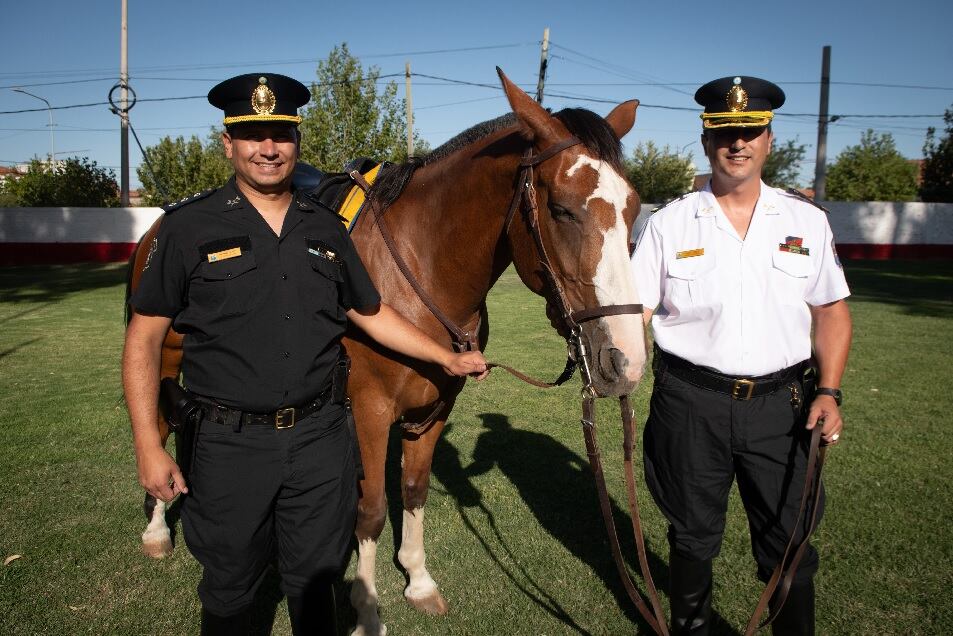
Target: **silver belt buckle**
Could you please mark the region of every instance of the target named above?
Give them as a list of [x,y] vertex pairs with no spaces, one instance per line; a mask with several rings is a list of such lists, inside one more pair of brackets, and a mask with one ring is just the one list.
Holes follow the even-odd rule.
[[295,424],[295,409],[292,407],[288,408],[278,409],[275,414],[275,428],[279,430],[293,428]]

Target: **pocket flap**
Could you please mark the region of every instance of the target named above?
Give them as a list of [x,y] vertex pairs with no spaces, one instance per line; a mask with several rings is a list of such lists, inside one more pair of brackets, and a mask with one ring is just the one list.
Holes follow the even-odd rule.
[[793,277],[804,278],[810,276],[813,270],[811,260],[809,256],[804,254],[800,254],[778,250],[773,253],[773,263],[774,267]]
[[335,282],[343,282],[343,277],[340,261],[332,260],[322,255],[316,255],[313,253],[309,253],[309,261],[313,270],[321,274],[327,278]]
[[704,254],[704,255],[678,259],[672,259],[668,264],[668,276],[684,280],[694,280],[701,277],[712,270],[715,266],[714,254]]
[[257,265],[253,253],[249,251],[238,256],[212,262],[202,262],[201,276],[207,280],[226,280],[234,278],[256,268]]

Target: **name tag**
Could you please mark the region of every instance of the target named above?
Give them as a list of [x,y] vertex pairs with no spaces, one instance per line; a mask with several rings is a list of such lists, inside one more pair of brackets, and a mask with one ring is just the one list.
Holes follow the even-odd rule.
[[704,255],[704,248],[698,248],[690,250],[682,251],[676,253],[676,259],[681,259],[695,257]]
[[209,253],[207,256],[208,262],[215,262],[241,256],[242,252],[240,246],[213,253]]

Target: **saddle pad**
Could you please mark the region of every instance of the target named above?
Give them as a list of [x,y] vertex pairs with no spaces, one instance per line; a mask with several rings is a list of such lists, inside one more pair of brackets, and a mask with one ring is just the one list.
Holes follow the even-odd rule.
[[[366,199],[366,194],[360,186],[354,185],[347,194],[338,211],[349,232],[353,229],[362,209]],[[368,184],[372,185],[378,176],[383,164],[378,164],[362,175]]]

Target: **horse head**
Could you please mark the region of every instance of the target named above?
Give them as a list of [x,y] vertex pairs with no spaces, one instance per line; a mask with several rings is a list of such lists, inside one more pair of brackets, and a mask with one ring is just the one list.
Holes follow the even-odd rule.
[[[514,264],[525,285],[548,300],[547,314],[564,337],[577,330],[587,351],[587,363],[592,388],[599,396],[620,396],[632,391],[643,375],[647,352],[641,311],[633,306],[640,302],[629,265],[629,244],[632,228],[640,208],[639,196],[624,176],[620,138],[633,126],[638,101],[632,100],[619,105],[604,119],[584,109],[566,109],[552,115],[516,86],[498,69],[506,95],[519,124],[519,133],[530,146],[535,159],[524,157],[523,164],[534,161],[531,184],[519,183],[528,193],[522,209],[523,223],[515,217],[507,228]],[[606,316],[600,308],[623,308],[627,313]],[[527,209],[535,201],[536,213],[528,216]],[[539,227],[538,238],[534,238],[532,225]],[[571,319],[585,313],[585,319]]]

